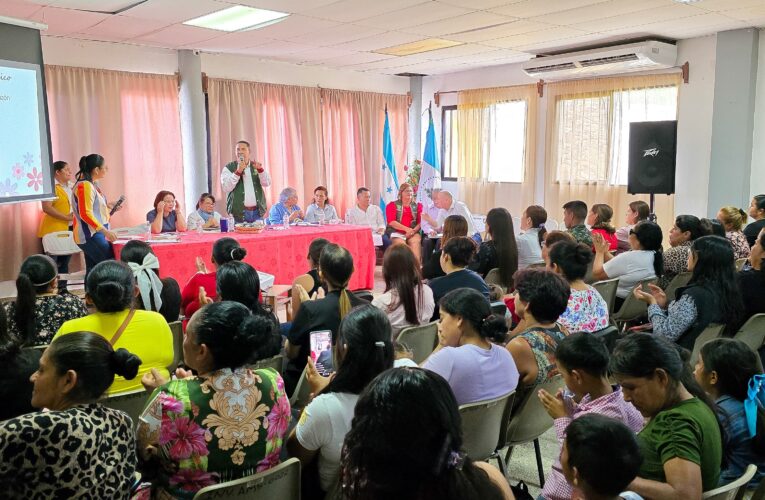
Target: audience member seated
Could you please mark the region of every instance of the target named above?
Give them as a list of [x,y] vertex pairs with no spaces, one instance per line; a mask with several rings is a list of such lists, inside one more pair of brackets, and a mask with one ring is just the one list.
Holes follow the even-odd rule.
[[450,215],[444,220],[442,237],[440,239],[440,247],[425,258],[423,265],[422,277],[429,280],[445,275],[440,263],[442,252],[442,248],[451,238],[468,236],[468,222],[462,215]]
[[548,254],[548,268],[564,277],[570,285],[570,294],[567,307],[563,314],[559,317],[558,322],[570,332],[594,332],[607,327],[609,323],[609,314],[608,305],[598,291],[583,281],[593,257],[591,249],[583,244],[570,241],[562,241],[553,245]]
[[693,241],[688,263],[692,276],[688,285],[677,290],[675,298],[667,298],[665,293],[656,285],[650,285],[650,294],[636,287],[634,291],[635,297],[649,304],[648,315],[654,334],[662,336],[692,351],[696,339],[707,326],[713,323],[726,325],[726,335],[731,336],[737,332],[743,317],[743,302],[735,279],[731,247],[725,239],[715,236],[705,236]]
[[[315,397],[304,411],[296,427],[292,432],[287,443],[289,454],[300,459],[303,471],[303,499],[325,499],[325,494],[330,493],[329,498],[336,498],[333,493],[339,493],[339,476],[341,453],[344,439],[350,429],[355,406],[362,391],[377,375],[392,367],[394,357],[390,325],[384,313],[371,305],[363,305],[353,308],[341,322],[336,337],[333,342],[333,364],[337,372],[330,378],[319,375],[312,360],[308,362],[307,380]],[[318,485],[314,484],[308,468],[318,457]]]
[[748,485],[755,488],[765,476],[765,411],[755,403],[751,416],[754,429],[748,427],[748,412],[745,407],[745,401],[756,401],[757,396],[749,397],[748,390],[750,383],[760,386],[756,378],[763,378],[763,371],[757,353],[741,341],[727,338],[713,339],[702,346],[694,372],[696,380],[722,411],[718,416],[726,437],[726,460],[720,476],[720,485],[724,485],[738,479],[745,471],[749,464],[757,464],[758,472]]
[[67,336],[56,338],[41,356],[38,370],[31,376],[34,387],[31,403],[33,407],[48,410],[43,413],[30,413],[0,423],[0,487],[5,498],[129,498],[136,465],[135,449],[136,445],[132,420],[125,413],[104,406],[98,402],[117,374],[127,379],[135,378],[141,360],[124,349],[114,350],[107,340],[91,332],[77,332]]
[[713,235],[722,237],[726,237],[726,232],[722,224],[717,219],[701,218],[700,221],[701,231],[701,235],[707,236],[709,235]]
[[33,385],[30,379],[31,375],[37,370],[42,351],[41,349],[23,349],[19,338],[9,335],[7,320],[4,308],[0,307],[0,400],[4,402],[0,409],[0,421],[16,417],[34,411],[31,402]]
[[586,226],[585,221],[588,214],[587,205],[584,201],[574,200],[563,205],[564,215],[563,221],[567,230],[579,243],[583,243],[591,247],[593,246],[592,234]]
[[541,253],[543,261],[547,264],[549,261],[549,251],[552,246],[561,241],[576,243],[578,243],[574,237],[568,231],[553,230],[555,231],[546,232],[542,245],[542,249]]
[[385,293],[374,298],[371,304],[384,311],[390,321],[392,328],[393,338],[396,338],[403,328],[427,323],[433,315],[435,304],[431,288],[422,282],[419,265],[410,249],[402,245],[396,245],[391,247],[385,252],[382,271],[385,284]]
[[177,282],[173,277],[159,278],[159,262],[150,245],[143,241],[137,240],[131,240],[125,244],[120,253],[120,260],[128,265],[136,278],[139,294],[135,300],[135,308],[158,312],[165,318],[168,323],[178,321],[181,307],[181,291]]
[[560,276],[549,270],[530,268],[516,272],[515,278],[516,288],[514,293],[516,314],[521,317],[520,329],[521,333],[513,337],[506,347],[513,357],[520,376],[519,385],[524,387],[533,386],[549,381],[558,374],[555,356],[555,352],[560,341],[570,333],[558,325],[557,320],[566,309],[570,293],[569,284]]
[[747,213],[743,210],[739,208],[731,206],[725,206],[720,209],[717,215],[717,220],[721,223],[725,230],[725,236],[730,242],[733,247],[734,253],[734,259],[749,258],[750,247],[746,237],[742,230],[747,219]]
[[765,313],[765,274],[762,269],[763,261],[765,258],[765,231],[760,233],[759,238],[751,248],[751,253],[749,259],[750,267],[737,273],[738,282],[744,305],[744,315],[742,320],[745,321],[755,314]]
[[391,244],[407,244],[412,250],[416,257],[419,263],[421,260],[421,217],[423,208],[422,204],[415,200],[413,188],[407,183],[402,183],[399,188],[398,199],[387,204],[386,209],[386,218],[388,222],[386,233],[391,239]]
[[645,333],[632,333],[617,342],[610,361],[610,371],[622,388],[625,400],[631,402],[648,421],[638,436],[643,461],[637,478],[630,484],[629,489],[646,498],[675,499],[700,499],[703,492],[718,487],[722,457],[722,438],[713,403],[695,381],[678,351],[678,347],[661,337]]
[[588,213],[586,224],[590,226],[591,234],[600,234],[609,244],[609,252],[616,252],[618,241],[615,234],[616,230],[611,224],[611,220],[613,216],[613,210],[608,204],[594,204]]
[[620,254],[614,257],[609,253],[609,244],[599,235],[594,235],[593,240],[595,251],[592,276],[596,280],[605,280],[619,277],[615,310],[618,311],[627,296],[640,281],[661,276],[663,271],[662,241],[663,237],[661,229],[655,222],[645,221],[636,225],[630,236],[631,251]]
[[162,189],[156,196],[153,204],[154,208],[146,214],[146,220],[150,224],[151,232],[155,234],[166,232],[186,231],[186,221],[181,210],[181,208],[173,193]]
[[634,229],[635,225],[642,221],[648,220],[650,213],[650,209],[648,204],[640,199],[629,203],[625,220],[626,225],[617,229],[615,233],[618,241],[618,250],[623,251],[630,251],[629,240],[630,231]]
[[437,373],[417,368],[394,368],[377,377],[362,394],[356,406],[351,429],[347,434],[341,460],[341,481],[343,498],[355,500],[430,499],[451,500],[478,499],[487,500],[514,499],[507,481],[497,469],[485,462],[473,462],[463,451],[461,420],[456,400],[446,381]]
[[520,227],[521,233],[516,239],[518,254],[518,269],[523,269],[533,264],[539,264],[544,262],[542,255],[542,244],[546,233],[545,224],[547,221],[547,211],[542,207],[537,205],[533,205],[526,208],[522,214]]
[[[138,372],[142,376],[155,367],[164,377],[168,376],[167,367],[173,362],[173,341],[170,329],[164,318],[158,313],[152,311],[136,310],[133,307],[136,290],[135,280],[129,267],[123,263],[114,261],[105,261],[96,265],[86,279],[85,287],[87,304],[95,308],[95,312],[82,318],[69,320],[63,324],[54,337],[54,340],[74,332],[84,331],[93,332],[103,337],[116,348],[125,348],[139,356],[143,360]],[[118,375],[108,390],[109,395],[135,390],[141,387],[140,380],[131,381]]]
[[676,217],[675,222],[669,233],[669,238],[670,248],[665,251],[663,255],[663,274],[659,279],[657,283],[660,288],[666,289],[675,277],[684,272],[688,271],[688,259],[692,242],[699,237],[703,236],[703,231],[701,225],[701,221],[696,217],[692,215],[680,215]]
[[[449,292],[455,289],[465,287],[474,289],[481,293],[489,301],[489,288],[481,276],[466,267],[475,254],[477,246],[473,239],[466,237],[455,237],[450,239],[442,249],[441,260],[441,266],[446,275],[430,280],[429,285],[433,292],[434,299],[436,304]],[[432,320],[438,319],[438,307],[436,306]]]
[[743,230],[745,236],[750,247],[753,247],[758,236],[765,226],[765,194],[760,194],[753,197],[750,204],[748,215],[755,221],[745,226]]
[[203,193],[200,197],[196,205],[196,210],[188,214],[187,226],[189,230],[195,230],[200,228],[205,229],[210,229],[219,228],[221,216],[215,209],[216,198],[210,193]]
[[200,307],[200,294],[207,298],[216,299],[216,273],[219,266],[231,261],[240,261],[246,256],[247,252],[245,248],[241,247],[238,241],[229,237],[217,239],[212,248],[211,262],[217,270],[209,273],[201,257],[196,258],[197,273],[189,280],[182,291],[181,308],[186,318],[190,318]]
[[[196,312],[189,322],[183,346],[185,364],[199,375],[178,368],[175,381],[153,370],[141,379],[148,390],[154,390],[141,416],[137,431],[139,455],[142,461],[143,476],[151,478],[151,498],[190,498],[203,487],[244,477],[277,465],[290,420],[290,406],[280,374],[272,368],[252,370],[246,365],[277,355],[280,349],[280,336],[273,323],[266,318],[254,315],[242,304],[227,301],[208,305]],[[148,490],[143,489],[144,498],[148,498]]]
[[507,328],[503,317],[492,314],[488,300],[477,291],[467,288],[460,288],[450,292],[440,300],[440,317],[438,325],[439,345],[421,366],[437,373],[447,380],[459,405],[498,398],[514,391],[518,384],[519,374],[512,357],[502,346],[507,334]]
[[4,307],[8,320],[8,335],[20,342],[22,346],[44,345],[49,344],[57,331],[66,321],[87,315],[87,309],[81,298],[68,293],[58,294],[58,274],[55,262],[49,256],[38,254],[28,257],[23,261],[16,282],[17,295],[15,301],[6,303]]
[[[633,432],[639,432],[643,427],[643,418],[639,411],[630,403],[625,401],[620,386],[612,386],[608,378],[609,353],[603,341],[596,337],[579,331],[562,340],[555,352],[558,367],[568,391],[551,394],[543,389],[539,391],[538,396],[550,417],[554,419],[554,427],[558,441],[562,448],[567,431],[572,422],[587,415],[597,414],[613,418],[623,423]],[[555,463],[543,486],[542,497],[546,500],[568,500],[572,498],[573,489],[567,482],[562,472],[560,463]],[[635,471],[623,487],[635,477],[637,470],[637,465]]]
[[[260,278],[257,271],[248,263],[239,261],[231,261],[219,267],[217,271],[216,301],[233,301],[243,304],[255,314],[270,317],[278,326],[278,321],[270,308],[263,305],[260,287]],[[212,299],[207,298],[207,303],[212,303]]]
[[306,273],[295,278],[292,283],[291,296],[292,317],[296,316],[301,304],[299,290],[296,285],[300,285],[307,293],[310,298],[317,298],[320,288],[326,294],[326,288],[322,283],[318,270],[321,253],[329,241],[323,238],[316,238],[309,245],[307,259],[311,269]]
[[321,223],[339,219],[339,218],[335,209],[330,203],[328,196],[328,191],[326,187],[322,186],[317,186],[314,191],[314,202],[307,207],[305,218],[306,222],[319,222]]
[[637,475],[643,458],[634,432],[619,421],[599,414],[590,413],[575,420],[568,426],[560,457],[562,473],[573,490],[572,500],[639,500],[643,497],[629,491],[624,491]]
[[486,216],[486,233],[489,241],[481,243],[477,255],[470,264],[469,269],[476,272],[485,278],[489,271],[495,268],[499,268],[500,284],[508,291],[513,288],[512,276],[518,268],[518,249],[515,238],[512,218],[509,212],[504,208],[492,208]]
[[355,296],[347,287],[354,269],[352,255],[344,247],[331,243],[325,246],[319,261],[319,271],[327,290],[326,297],[311,301],[306,292],[300,285],[296,285],[301,296],[302,304],[290,327],[285,348],[286,355],[289,360],[285,368],[284,376],[288,394],[292,393],[305,367],[310,351],[310,332],[328,330],[335,336],[341,320],[346,316],[353,306],[363,304],[367,302]]
[[360,187],[357,191],[357,204],[346,211],[345,219],[346,223],[371,227],[373,232],[382,236],[384,250],[390,245],[390,239],[388,235],[384,234],[386,229],[385,219],[379,206],[375,204],[371,204],[371,193],[369,189],[365,187]]
[[279,225],[283,224],[285,215],[291,224],[304,218],[303,212],[297,204],[298,200],[297,191],[291,187],[287,187],[281,191],[279,198],[279,202],[273,205],[269,211],[266,222],[271,225]]

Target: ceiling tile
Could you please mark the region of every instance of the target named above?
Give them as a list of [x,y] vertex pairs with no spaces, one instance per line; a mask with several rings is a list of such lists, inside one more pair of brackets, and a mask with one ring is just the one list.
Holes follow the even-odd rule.
[[382,34],[366,37],[349,42],[335,45],[335,47],[358,51],[371,51],[421,40],[427,37],[391,31]]
[[304,51],[295,52],[295,55],[299,58],[301,63],[312,64],[318,64],[325,60],[346,56],[346,57],[356,53],[355,52],[327,47],[321,47],[319,48],[315,48]]
[[703,2],[699,2],[696,6],[701,9],[709,11],[724,11],[749,8],[763,7],[763,0],[704,0]]
[[477,11],[468,14],[428,23],[398,30],[403,32],[423,35],[423,37],[443,37],[449,34],[462,32],[506,23],[510,20],[507,16],[502,16],[481,11]]
[[274,40],[265,36],[257,30],[243,32],[227,33],[207,40],[194,42],[183,47],[216,52],[227,52],[239,49],[244,49],[273,42]]
[[545,30],[521,34],[482,42],[483,45],[501,48],[508,48],[517,49],[517,47],[547,42],[554,42],[558,40],[568,39],[590,34],[581,30],[565,27],[553,27]]
[[389,30],[393,30],[415,26],[463,15],[473,12],[472,10],[446,5],[439,5],[433,2],[425,3],[375,16],[357,21],[356,24]]
[[684,30],[718,26],[731,26],[726,29],[732,29],[744,27],[743,23],[720,14],[714,13],[709,13],[701,15],[672,20],[663,21],[644,25],[639,28],[643,31],[650,31],[659,30],[670,31],[675,30],[680,31]]
[[424,54],[428,60],[443,60],[455,57],[474,55],[495,51],[495,48],[472,44],[466,44],[464,45],[457,46],[426,52]]
[[335,67],[340,67],[363,64],[374,62],[378,62],[383,60],[395,58],[395,56],[373,53],[359,52],[343,56],[323,60],[322,63],[328,66]]
[[540,40],[523,45],[514,47],[515,50],[525,52],[533,55],[553,52],[568,51],[585,50],[584,47],[600,43],[606,43],[607,35],[597,33],[593,34],[588,34],[571,37],[555,41],[545,40]]
[[372,28],[350,24],[343,24],[340,29],[333,28],[326,28],[307,34],[286,38],[286,40],[298,43],[314,44],[322,46],[331,46],[382,34],[385,30]]
[[249,0],[220,0],[231,4],[248,6],[258,8],[271,10],[290,13],[303,13],[309,10],[329,5],[339,0]]
[[158,21],[166,21],[169,23],[179,23],[230,7],[230,4],[213,0],[149,0],[144,3],[123,12],[121,14],[128,17]]
[[341,29],[341,24],[336,22],[299,15],[291,15],[283,20],[274,24],[252,31],[258,31],[263,33],[263,35],[273,39],[286,39],[295,36],[308,34],[323,29]]
[[57,36],[65,36],[85,30],[107,19],[111,15],[105,14],[77,11],[68,9],[63,9],[52,7],[46,7],[39,10],[29,17],[29,19],[38,22],[43,23],[48,25],[48,30],[43,32],[44,35]]
[[763,5],[755,6],[739,9],[725,11],[721,13],[727,17],[743,21],[748,22],[752,25],[761,25],[762,21],[765,17],[765,0],[763,0]]
[[392,58],[364,63],[353,65],[348,66],[349,69],[353,69],[361,71],[371,70],[376,69],[381,69],[399,66],[401,65],[399,57],[392,57]]
[[280,56],[291,54],[314,49],[314,47],[307,45],[297,44],[289,42],[279,41],[275,41],[255,46],[247,49],[247,53],[263,57]]
[[504,15],[521,18],[528,18],[561,11],[599,3],[604,3],[605,0],[526,0],[505,6],[489,9],[493,12]]
[[642,0],[638,1],[630,0],[613,0],[605,2],[589,5],[578,8],[566,10],[534,17],[530,20],[557,25],[570,25],[600,19],[617,16],[622,16],[643,10],[652,9],[668,5],[668,0]]
[[131,39],[131,41],[139,43],[149,43],[153,45],[163,45],[169,47],[176,48],[182,46],[186,46],[221,36],[221,32],[213,30],[180,24],[176,24],[152,33]]
[[698,9],[691,5],[675,4],[657,8],[638,11],[625,16],[616,16],[572,24],[572,27],[586,30],[594,32],[603,32],[633,27],[637,27],[656,22],[669,21],[704,14],[705,12]]
[[113,15],[98,24],[80,32],[81,34],[85,34],[93,36],[102,36],[125,40],[147,34],[161,29],[168,26],[168,22],[162,21],[143,20],[137,23],[134,18],[118,15]]
[[478,54],[466,55],[453,57],[441,62],[456,64],[488,63],[494,61],[500,60],[508,63],[520,60],[527,60],[530,56],[529,54],[509,49],[492,49],[490,51]]
[[353,22],[374,16],[428,2],[421,0],[341,0],[332,4],[317,8],[314,8],[304,12],[304,14],[319,18],[342,22]]
[[468,2],[464,0],[436,0],[437,3],[464,7],[468,6],[473,9],[478,10],[485,10],[520,2],[521,0],[471,0]]
[[516,35],[520,34],[548,29],[554,27],[550,25],[526,20],[518,20],[482,29],[478,29],[449,35],[449,39],[457,41],[470,42],[479,42]]
[[21,2],[12,0],[7,0],[0,3],[0,16],[13,17],[23,19],[27,19],[33,15],[36,12],[43,8],[42,6],[25,2]]

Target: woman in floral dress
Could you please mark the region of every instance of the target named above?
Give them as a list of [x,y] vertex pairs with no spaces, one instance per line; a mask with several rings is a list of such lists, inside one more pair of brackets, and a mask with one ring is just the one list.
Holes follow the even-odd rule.
[[176,380],[166,381],[156,372],[144,376],[143,383],[148,389],[156,388],[141,416],[138,427],[139,450],[143,463],[142,472],[152,484],[140,491],[139,498],[168,498],[191,499],[197,491],[207,486],[244,477],[270,468],[277,464],[290,419],[290,407],[281,376],[273,369],[249,369],[247,364],[278,354],[280,347],[278,325],[271,316],[253,314],[243,305],[232,301],[209,304],[194,314],[188,326],[183,346],[185,363],[200,374],[196,378],[179,368]]

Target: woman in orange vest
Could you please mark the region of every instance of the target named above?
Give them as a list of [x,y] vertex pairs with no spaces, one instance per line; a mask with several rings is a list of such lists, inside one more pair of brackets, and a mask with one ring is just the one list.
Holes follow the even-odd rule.
[[[41,201],[43,214],[38,231],[38,237],[42,238],[47,234],[54,232],[70,230],[73,217],[71,203],[72,191],[70,185],[73,175],[72,169],[66,161],[55,161],[53,165],[55,172],[55,200]],[[60,255],[53,257],[56,262],[59,274],[67,274],[71,255]],[[66,290],[67,282],[59,279],[58,286],[59,293]]]

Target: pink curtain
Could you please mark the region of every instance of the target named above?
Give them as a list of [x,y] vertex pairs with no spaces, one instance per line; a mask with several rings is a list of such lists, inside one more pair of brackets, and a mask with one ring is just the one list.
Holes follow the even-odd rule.
[[269,207],[278,200],[279,191],[289,186],[296,189],[300,197],[299,203],[304,209],[311,199],[314,187],[325,182],[322,154],[320,107],[320,93],[318,88],[277,85],[210,78],[208,86],[209,117],[212,158],[211,181],[217,199],[219,211],[225,211],[225,196],[220,186],[220,172],[224,165],[235,159],[235,143],[241,139],[251,144],[251,158],[260,161],[271,176],[272,182],[270,187],[264,189]]
[[[124,208],[111,219],[114,227],[134,225],[145,221],[145,213],[151,209],[156,190],[165,189],[172,191],[180,200],[184,200],[183,177],[177,79],[173,76],[132,73],[70,67],[46,66],[45,70],[53,160],[66,160],[76,169],[81,156],[93,153],[101,154],[106,160],[109,170],[101,184],[109,200],[114,200],[124,193],[126,200]],[[43,250],[36,236],[41,211],[39,202],[0,206],[0,218],[8,223],[6,244],[0,246],[0,275],[3,280],[15,278],[20,264],[26,256]]]
[[408,135],[408,104],[406,95],[383,94],[326,89],[322,89],[322,125],[327,185],[331,199],[341,217],[355,202],[355,195],[358,187],[365,186],[372,190],[372,200],[378,200],[380,192],[382,156],[382,140],[384,124],[384,111],[387,105],[393,147],[399,182],[403,182],[405,177],[403,168],[406,161],[406,143]]

